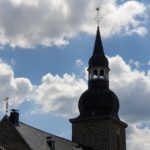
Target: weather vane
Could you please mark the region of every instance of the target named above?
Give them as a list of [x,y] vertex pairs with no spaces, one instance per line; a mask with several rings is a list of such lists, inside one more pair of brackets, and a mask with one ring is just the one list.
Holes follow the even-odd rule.
[[5,109],[6,115],[8,114],[9,104],[9,97],[7,97],[3,100],[6,102],[6,111]]
[[95,19],[97,22],[98,27],[102,18],[102,16],[100,14],[100,7],[98,7],[96,8],[97,14]]

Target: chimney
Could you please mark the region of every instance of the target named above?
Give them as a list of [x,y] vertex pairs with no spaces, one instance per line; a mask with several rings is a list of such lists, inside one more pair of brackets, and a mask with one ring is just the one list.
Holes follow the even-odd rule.
[[15,126],[19,126],[19,114],[18,110],[14,109],[11,109],[11,111],[9,119]]

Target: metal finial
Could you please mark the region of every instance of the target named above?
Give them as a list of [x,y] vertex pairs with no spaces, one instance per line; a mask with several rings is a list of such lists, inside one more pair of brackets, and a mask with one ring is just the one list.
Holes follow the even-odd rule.
[[98,27],[102,18],[102,16],[100,14],[100,7],[98,7],[96,8],[97,14],[95,19],[97,22]]
[[6,111],[5,109],[6,115],[8,114],[9,104],[9,97],[7,97],[3,100],[6,102]]

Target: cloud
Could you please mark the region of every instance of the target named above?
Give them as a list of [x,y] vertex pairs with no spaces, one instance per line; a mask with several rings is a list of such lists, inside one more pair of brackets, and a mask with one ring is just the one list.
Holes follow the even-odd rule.
[[29,79],[21,77],[15,77],[14,74],[12,67],[1,60],[0,61],[0,69],[1,67],[0,76],[0,100],[1,98],[0,102],[1,110],[3,107],[3,99],[4,101],[5,97],[9,97],[10,99],[10,104],[11,106],[16,108],[17,107],[25,100],[27,100],[31,91],[33,90],[33,86],[29,80]]
[[148,66],[150,66],[150,59],[147,63]]
[[129,62],[130,66],[136,67],[138,70],[140,68],[142,64],[138,61],[136,61],[132,59],[130,59]]
[[39,109],[38,110],[45,113],[49,112],[62,116],[70,116],[77,115],[78,110],[77,109],[77,104],[79,97],[83,91],[88,87],[83,79],[79,79],[73,74],[74,75],[64,74],[62,78],[58,75],[53,76],[53,75],[49,73],[42,78],[42,83],[36,87],[36,88],[32,97],[32,98],[35,102],[35,103],[39,105]]
[[150,146],[150,129],[148,127],[140,128],[136,125],[134,124],[135,125],[130,125],[130,130],[129,128],[130,132],[128,132],[127,137],[127,149],[130,150],[149,150]]
[[149,120],[150,110],[149,108],[150,104],[150,98],[149,100],[150,94],[149,90],[150,88],[150,76],[143,71],[140,71],[136,69],[131,69],[131,66],[126,63],[125,62],[120,56],[117,56],[109,58],[111,71],[110,74],[110,86],[117,94],[119,98],[121,105],[120,110],[120,114],[123,118],[129,122],[134,122],[147,121]]
[[134,33],[139,35],[142,36],[146,35],[148,32],[146,28],[144,27],[137,27],[137,28],[132,30],[127,33],[129,35],[135,34]]
[[15,77],[14,72],[12,67],[2,60],[0,60],[0,69],[1,67],[0,76],[0,85],[1,83],[0,92],[0,110],[3,111],[4,107],[4,102],[3,100],[7,97],[9,97],[9,101],[10,109],[19,107],[23,102],[30,101],[34,102],[34,107],[31,112],[34,113],[49,113],[49,112],[62,116],[73,116],[78,114],[78,110],[77,106],[78,100],[83,91],[87,88],[87,85],[84,79],[80,79],[75,76],[74,74],[70,75],[66,73],[62,77],[58,75],[53,75],[50,73],[43,76],[42,79],[41,84],[37,85],[33,85],[29,79],[24,77]]
[[125,2],[120,4],[117,3],[117,0],[106,0],[108,1],[100,0],[101,1],[93,0],[82,0],[84,1],[76,0],[77,1],[71,0],[68,1],[66,0],[57,1],[53,0],[16,0],[0,0],[0,44],[2,48],[5,45],[9,45],[13,47],[20,46],[18,47],[26,48],[33,47],[38,45],[51,46],[55,45],[58,46],[68,44],[70,38],[73,38],[81,32],[85,32],[91,34],[95,34],[95,24],[94,17],[96,13],[94,9],[98,6],[101,6],[103,19],[101,23],[102,28],[101,32],[102,32],[103,37],[108,37],[115,34],[128,34],[130,35],[135,33],[139,35],[143,36],[147,33],[147,29],[144,26],[143,22],[146,16],[146,8],[143,3],[134,0]]
[[81,67],[84,66],[84,62],[80,59],[77,59],[75,62],[77,67]]

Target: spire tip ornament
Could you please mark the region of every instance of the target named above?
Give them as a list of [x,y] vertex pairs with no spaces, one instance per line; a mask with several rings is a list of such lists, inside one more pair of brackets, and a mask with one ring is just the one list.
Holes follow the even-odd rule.
[[97,23],[98,28],[100,24],[101,19],[102,21],[102,16],[100,14],[100,7],[98,7],[96,8],[97,14],[95,19]]

